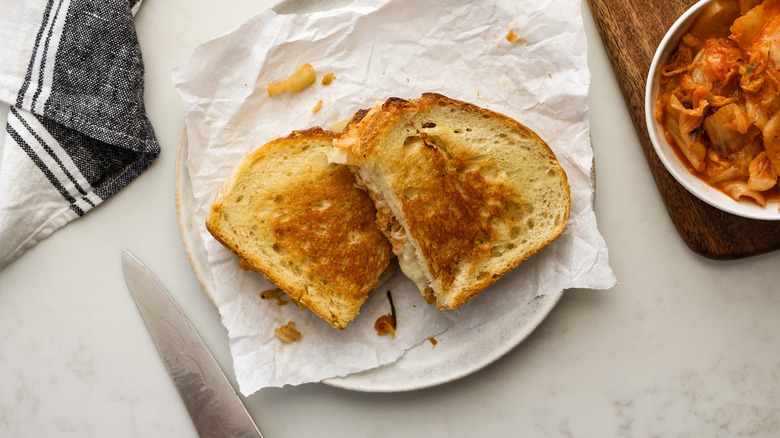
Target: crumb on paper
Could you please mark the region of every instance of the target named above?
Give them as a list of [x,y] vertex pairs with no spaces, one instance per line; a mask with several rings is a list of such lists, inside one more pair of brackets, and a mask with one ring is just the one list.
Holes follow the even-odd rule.
[[410,78],[407,77],[406,80],[407,84],[408,83],[410,82]]
[[505,39],[511,43],[527,43],[527,40],[516,33],[514,29],[509,29]]
[[289,91],[292,93],[296,93],[306,88],[314,83],[316,79],[316,75],[313,67],[308,62],[300,67],[286,79],[280,82],[272,83],[267,86],[267,90],[270,97],[273,97],[285,91]]
[[519,15],[515,15],[515,17],[506,24],[506,28],[507,32],[505,36],[507,41],[513,44],[517,43],[526,44],[528,43],[527,39],[523,37],[518,29],[520,26]]
[[275,299],[277,306],[287,305],[288,301],[284,300],[285,295],[283,291],[279,288],[267,290],[260,293],[260,297],[265,300]]
[[287,88],[290,92],[295,93],[301,91],[314,83],[316,79],[316,75],[313,67],[307,63],[302,66],[286,79]]
[[240,257],[237,263],[237,264],[239,268],[245,271],[251,271],[255,269],[244,259]]
[[395,320],[391,314],[387,314],[379,317],[375,322],[374,327],[377,332],[377,336],[383,336],[390,332],[392,338],[395,338],[395,332],[396,324]]
[[432,344],[433,348],[435,348],[438,342],[435,338],[431,337],[427,337],[427,340]]
[[319,99],[317,103],[313,109],[312,108],[312,113],[316,113],[317,112],[321,109],[323,101],[322,99]]
[[283,82],[279,82],[270,84],[267,86],[267,90],[270,97],[273,97],[281,93],[287,89],[287,84],[284,80]]
[[288,343],[295,342],[301,339],[302,336],[301,333],[294,328],[295,323],[293,321],[289,321],[286,325],[280,327],[274,330],[275,335],[281,340]]
[[331,72],[324,75],[321,81],[322,85],[328,86],[329,85],[330,85],[335,77],[334,73]]

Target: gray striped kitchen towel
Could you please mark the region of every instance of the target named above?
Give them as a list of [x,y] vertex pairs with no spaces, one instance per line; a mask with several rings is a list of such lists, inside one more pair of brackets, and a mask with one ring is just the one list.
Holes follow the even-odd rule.
[[159,154],[160,149],[145,111],[143,99],[143,64],[134,24],[134,17],[141,0],[0,0],[0,123],[5,123],[5,129],[0,138],[0,270],[28,249],[72,220],[81,216],[121,189],[150,166]]

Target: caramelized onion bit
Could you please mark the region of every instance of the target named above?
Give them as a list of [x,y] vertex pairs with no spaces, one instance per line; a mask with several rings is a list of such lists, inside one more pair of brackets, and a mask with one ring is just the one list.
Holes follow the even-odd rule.
[[395,338],[395,333],[396,323],[394,319],[391,314],[387,314],[379,317],[375,322],[374,327],[377,332],[377,336],[383,336],[390,332],[392,338]]
[[280,327],[274,330],[275,335],[281,340],[288,343],[295,342],[301,339],[302,336],[301,333],[294,328],[295,322],[290,321],[285,325]]

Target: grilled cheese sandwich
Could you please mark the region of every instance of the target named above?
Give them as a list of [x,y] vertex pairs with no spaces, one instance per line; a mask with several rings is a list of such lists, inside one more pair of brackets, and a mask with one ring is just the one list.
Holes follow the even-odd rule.
[[377,206],[377,226],[390,241],[403,272],[415,283],[425,299],[443,309],[454,309],[466,303],[507,272],[549,244],[563,232],[570,213],[570,194],[566,175],[552,151],[538,135],[512,118],[431,92],[415,100],[393,98],[383,101],[351,122],[346,131],[334,144],[340,151],[330,157],[351,166]]
[[392,256],[390,244],[374,224],[376,211],[372,201],[364,191],[356,187],[352,172],[345,166],[328,162],[327,155],[337,134],[316,127],[305,131],[296,131],[288,136],[271,141],[244,158],[218,192],[206,224],[208,231],[219,241],[287,294],[294,301],[308,308],[336,328],[343,329],[357,316],[370,291],[379,284]]

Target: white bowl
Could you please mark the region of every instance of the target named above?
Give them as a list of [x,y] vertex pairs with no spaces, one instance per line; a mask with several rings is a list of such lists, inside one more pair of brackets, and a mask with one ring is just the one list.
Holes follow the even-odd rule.
[[659,45],[652,62],[648,75],[645,93],[645,115],[649,136],[656,153],[666,168],[677,181],[695,196],[710,205],[726,212],[748,218],[764,220],[780,220],[780,204],[776,200],[768,201],[766,207],[761,207],[751,200],[745,200],[737,201],[692,174],[681,161],[665,138],[662,128],[654,116],[656,99],[658,94],[660,69],[675,49],[682,37],[688,30],[695,19],[705,6],[714,0],[703,0],[698,2],[684,13],[670,28]]

